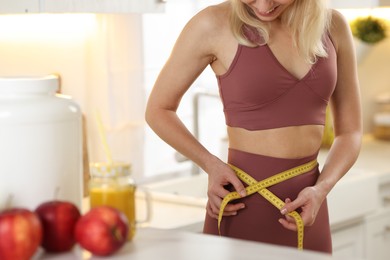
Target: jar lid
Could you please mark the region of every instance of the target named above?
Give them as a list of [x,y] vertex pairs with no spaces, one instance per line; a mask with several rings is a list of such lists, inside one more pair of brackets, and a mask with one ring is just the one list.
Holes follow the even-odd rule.
[[95,163],[90,163],[90,173],[92,177],[111,177],[128,176],[130,175],[131,165],[128,163],[117,162],[111,163],[97,162]]
[[22,93],[26,94],[33,93],[54,93],[58,90],[59,86],[59,80],[58,76],[54,75],[49,75],[47,76],[28,76],[22,77],[24,76],[16,77],[0,77],[0,93],[7,93],[5,94],[14,93]]

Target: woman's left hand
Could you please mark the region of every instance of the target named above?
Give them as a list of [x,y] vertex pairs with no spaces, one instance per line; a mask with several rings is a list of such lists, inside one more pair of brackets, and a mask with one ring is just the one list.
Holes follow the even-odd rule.
[[312,186],[304,189],[299,193],[297,198],[292,202],[288,197],[285,202],[286,202],[285,206],[281,210],[281,214],[285,216],[285,218],[280,218],[279,221],[282,225],[284,227],[289,230],[296,231],[297,227],[294,219],[286,214],[298,209],[302,210],[300,214],[303,220],[304,226],[311,226],[314,222],[316,218],[318,212],[324,199],[325,199],[325,195],[321,192],[319,190],[316,186]]

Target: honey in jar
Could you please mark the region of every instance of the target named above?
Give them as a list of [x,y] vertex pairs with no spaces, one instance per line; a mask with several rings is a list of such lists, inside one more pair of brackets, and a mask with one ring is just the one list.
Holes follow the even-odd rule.
[[132,240],[135,234],[136,227],[135,198],[135,191],[136,187],[130,175],[130,165],[123,163],[114,163],[110,164],[106,163],[92,163],[90,166],[91,177],[89,184],[90,208],[103,205],[111,206],[119,210],[125,214],[128,220],[129,228],[128,240]]

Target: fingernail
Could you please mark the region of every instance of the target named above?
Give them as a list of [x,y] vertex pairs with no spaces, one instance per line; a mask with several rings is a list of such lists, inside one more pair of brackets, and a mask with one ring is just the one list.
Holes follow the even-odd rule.
[[246,193],[243,189],[240,193],[241,197],[245,197],[246,195]]
[[246,208],[245,207],[245,205],[243,205],[239,208],[242,209]]
[[287,213],[287,209],[283,208],[285,209],[283,209],[280,211],[282,215],[285,215]]

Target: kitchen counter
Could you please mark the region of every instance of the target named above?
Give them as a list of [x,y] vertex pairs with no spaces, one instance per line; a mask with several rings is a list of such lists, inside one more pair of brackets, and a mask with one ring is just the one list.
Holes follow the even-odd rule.
[[[310,251],[298,251],[297,249],[240,240],[222,237],[184,232],[153,229],[139,229],[133,241],[128,243],[116,253],[108,258],[111,260],[123,260],[127,259],[136,260],[162,259],[177,260],[197,260],[201,259],[228,260],[252,260],[270,259],[277,260],[283,260],[287,259],[292,260],[330,260],[334,259],[347,260],[360,260],[357,258],[350,258],[344,257],[338,258],[323,254]],[[36,256],[35,260],[46,260],[53,259],[57,260],[74,259],[101,259],[103,258],[94,257],[77,246],[71,252],[62,254],[46,254],[42,252]]]
[[[364,135],[362,142],[362,147],[358,158],[355,164],[353,165],[352,170],[355,170],[371,172],[378,175],[382,179],[385,181],[390,180],[390,141],[385,141],[376,139],[371,135]],[[322,149],[319,154],[319,161],[321,165],[325,161],[328,150]]]
[[[370,135],[363,136],[362,147],[358,159],[351,169],[336,185],[328,195],[329,215],[332,230],[342,227],[361,220],[366,216],[371,214],[378,210],[380,206],[380,194],[381,186],[390,182],[390,163],[388,159],[390,154],[390,142],[382,141],[374,138]],[[322,149],[319,154],[318,159],[321,169],[325,162],[329,149]],[[359,207],[356,203],[351,203],[352,199],[359,202]]]
[[376,139],[370,135],[364,137],[362,149],[359,157],[353,168],[358,169],[362,169],[373,172],[379,176],[379,183],[390,182],[390,141],[383,141]]
[[[197,234],[201,228],[205,214],[205,207],[196,207],[183,204],[176,204],[160,201],[153,201],[153,215],[151,220],[146,226],[150,228],[139,228],[136,236],[133,242],[129,242],[116,254],[108,259],[140,259],[144,260],[153,259],[167,259],[174,260],[199,259],[203,258],[210,259],[291,259],[310,259],[314,260],[337,259],[348,260],[346,257],[339,258],[311,252],[300,252],[292,248],[287,248],[264,244],[219,237]],[[364,140],[362,149],[358,160],[352,169],[355,169],[379,176],[379,182],[390,182],[390,164],[388,159],[390,154],[390,142],[378,141],[367,135]],[[98,259],[76,246],[71,253],[56,255],[49,255],[39,252],[33,260],[48,259]],[[137,219],[144,219],[146,212],[146,206],[141,191],[137,199]],[[326,157],[327,150],[321,150],[318,162],[323,163]],[[83,212],[88,211],[88,198],[84,202]],[[349,258],[357,260],[357,258]]]

